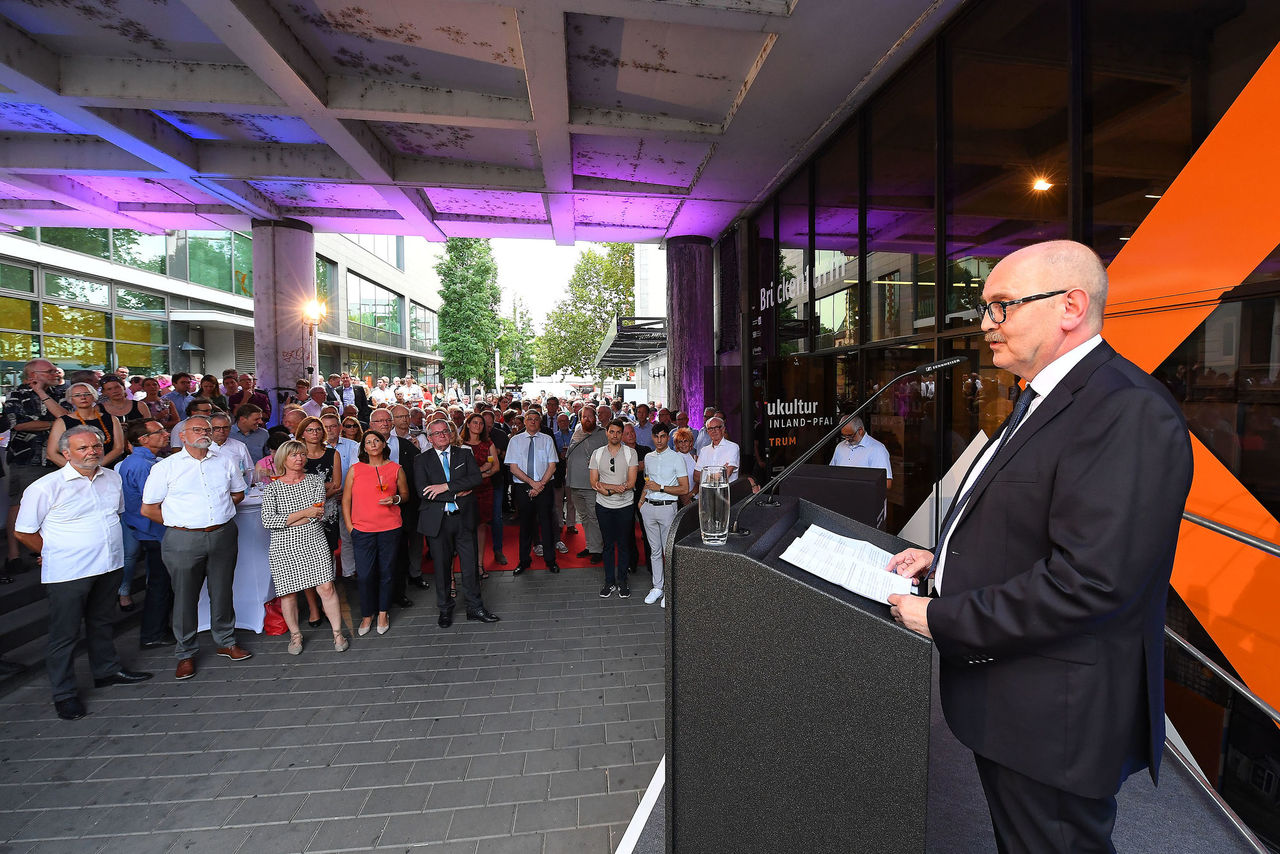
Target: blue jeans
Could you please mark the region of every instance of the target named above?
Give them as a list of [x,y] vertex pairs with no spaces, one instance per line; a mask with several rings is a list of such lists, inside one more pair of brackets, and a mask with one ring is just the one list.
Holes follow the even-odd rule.
[[628,586],[626,575],[629,563],[634,524],[634,505],[618,508],[608,508],[597,503],[595,508],[603,542],[603,564],[605,572],[605,585]]
[[123,547],[123,572],[117,595],[122,597],[131,595],[132,584],[136,563],[140,553],[140,547],[132,529],[121,518],[121,524]]
[[351,535],[354,548],[358,586],[362,617],[373,617],[379,613],[388,611],[391,604],[395,564],[399,548],[400,530],[396,529],[378,532],[364,532],[352,528]]

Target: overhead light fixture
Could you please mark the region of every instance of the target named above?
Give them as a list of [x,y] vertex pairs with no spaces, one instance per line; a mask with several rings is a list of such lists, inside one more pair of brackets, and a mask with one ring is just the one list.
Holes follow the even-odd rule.
[[1043,177],[1039,177],[1033,182],[1032,189],[1036,191],[1043,192],[1051,189],[1054,185],[1045,178]]
[[1147,193],[1143,196],[1148,199],[1155,200],[1162,198],[1162,194],[1154,193]]

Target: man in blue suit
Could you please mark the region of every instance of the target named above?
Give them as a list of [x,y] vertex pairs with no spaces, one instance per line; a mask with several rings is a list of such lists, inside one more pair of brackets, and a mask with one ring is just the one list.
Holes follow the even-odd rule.
[[984,285],[982,326],[996,365],[1027,382],[1012,413],[970,469],[942,526],[934,553],[913,548],[894,556],[888,567],[902,575],[934,579],[937,597],[890,596],[891,612],[903,625],[932,637],[941,655],[940,687],[945,716],[956,737],[974,752],[1001,852],[1110,852],[1118,789],[1129,775],[1145,767],[1155,780],[1163,747],[1163,631],[1166,599],[1181,518],[1192,477],[1192,457],[1186,422],[1167,389],[1113,350],[1101,337],[1107,289],[1106,273],[1096,253],[1079,243],[1056,241],[1020,249],[997,264]]

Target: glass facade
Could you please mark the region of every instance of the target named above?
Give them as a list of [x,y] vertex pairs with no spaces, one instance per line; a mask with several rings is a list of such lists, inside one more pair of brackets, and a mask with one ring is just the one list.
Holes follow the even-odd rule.
[[[980,434],[990,435],[1010,412],[1018,389],[1013,375],[994,367],[973,307],[993,266],[1014,250],[1044,240],[1069,237],[1092,245],[1107,263],[1116,257],[1280,38],[1280,7],[1255,0],[1213,6],[1161,7],[1154,28],[1151,5],[1137,0],[981,0],[967,5],[724,242],[739,247],[748,267],[739,286],[721,270],[721,303],[740,286],[749,315],[739,327],[750,343],[721,348],[717,398],[727,402],[750,390],[757,405],[779,387],[773,376],[793,372],[809,334],[809,371],[833,382],[834,404],[846,412],[883,389],[864,420],[890,451],[894,473],[885,528],[896,532],[931,499],[932,489]],[[1242,283],[1220,283],[1205,269],[1205,289],[1228,290],[1216,308],[1153,372],[1180,402],[1193,434],[1274,518],[1280,518],[1280,252],[1279,247]],[[1280,839],[1279,739],[1273,724],[1204,674],[1185,654],[1168,654],[1169,714],[1208,747],[1193,753],[1230,804],[1265,838]],[[789,460],[787,447],[807,444],[766,419],[730,417],[731,425],[749,433],[741,444],[767,447],[773,473]],[[1188,607],[1173,596],[1168,623],[1229,670],[1230,665]],[[955,354],[970,358],[965,369],[886,384],[915,365]],[[790,290],[791,272],[811,290]],[[1227,724],[1203,727],[1206,712]],[[737,387],[739,364],[752,378]]]
[[409,308],[410,349],[420,352],[429,353],[435,353],[438,343],[438,320],[437,313],[411,300]]
[[347,333],[349,337],[374,343],[400,347],[404,346],[402,329],[403,325],[404,299],[400,295],[348,270],[347,277]]

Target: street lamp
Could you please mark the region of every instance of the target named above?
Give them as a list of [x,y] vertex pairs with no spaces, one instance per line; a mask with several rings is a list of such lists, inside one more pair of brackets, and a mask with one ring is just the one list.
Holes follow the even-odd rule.
[[[303,322],[307,328],[306,351],[306,361],[310,363],[313,353],[318,354],[317,327],[325,318],[327,314],[327,305],[316,299],[310,299],[303,305],[302,316]],[[306,371],[313,385],[320,385],[314,365],[307,364]]]

